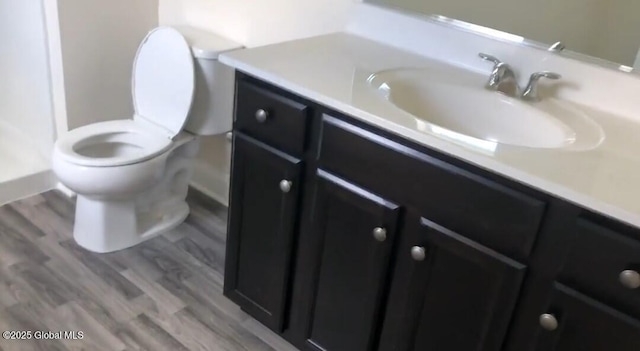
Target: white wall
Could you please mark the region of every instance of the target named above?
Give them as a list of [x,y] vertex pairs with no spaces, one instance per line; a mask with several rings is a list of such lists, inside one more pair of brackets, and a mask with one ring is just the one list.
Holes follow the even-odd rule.
[[43,6],[42,0],[0,0],[0,122],[29,137],[24,139],[25,143],[32,142],[44,157],[48,157],[54,138],[53,118],[50,85],[49,66]]
[[[60,33],[60,42],[63,70],[63,79],[68,129],[72,129],[90,123],[119,118],[131,118],[133,113],[131,94],[131,75],[133,61],[137,47],[148,31],[158,24],[158,4],[156,0],[57,0],[57,8]],[[25,3],[33,0],[20,0]]]
[[338,30],[344,27],[353,0],[159,0],[159,16],[161,24],[187,24],[211,30],[243,44],[248,47],[258,46],[276,42],[317,35]]
[[605,2],[603,13],[599,17],[597,23],[601,24],[595,34],[594,46],[591,50],[598,56],[605,57],[615,62],[619,62],[633,67],[640,44],[640,1],[634,0],[617,0]]
[[[251,47],[338,31],[345,27],[354,0],[159,0],[159,22],[163,25],[190,25],[212,31],[236,41],[247,47]],[[230,159],[230,146],[224,135],[204,138],[203,139],[195,175],[192,183],[199,189],[225,203],[227,202]]]

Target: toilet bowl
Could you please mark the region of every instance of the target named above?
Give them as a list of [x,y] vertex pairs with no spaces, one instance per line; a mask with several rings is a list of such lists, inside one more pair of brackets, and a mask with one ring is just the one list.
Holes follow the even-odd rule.
[[[232,95],[233,73],[231,69],[218,63],[217,56],[220,52],[240,48],[237,44],[215,35],[190,28],[179,30],[168,27],[160,27],[150,31],[141,44],[135,58],[132,79],[132,92],[135,110],[133,118],[94,123],[66,132],[55,142],[52,158],[53,170],[61,183],[77,194],[76,211],[74,226],[74,238],[80,246],[95,252],[109,252],[127,248],[167,231],[180,224],[190,212],[185,200],[199,145],[199,135],[223,134],[230,131],[232,102],[223,98]],[[209,94],[194,94],[197,87]],[[211,94],[220,93],[213,105]]]
[[125,196],[146,190],[162,176],[166,151],[173,146],[173,142],[168,138],[145,130],[131,120],[119,120],[97,123],[76,129],[68,133],[54,145],[53,168],[60,181],[70,189],[79,194],[110,197]]

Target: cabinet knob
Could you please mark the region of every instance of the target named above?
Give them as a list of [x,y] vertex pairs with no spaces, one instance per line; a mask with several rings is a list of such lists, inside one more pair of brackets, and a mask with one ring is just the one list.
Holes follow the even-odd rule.
[[387,236],[387,232],[385,228],[380,227],[376,227],[375,229],[374,227],[373,234],[374,238],[378,241],[383,242],[386,240]]
[[540,315],[539,320],[540,326],[544,329],[548,331],[552,331],[556,330],[558,326],[558,322],[555,316],[552,314],[545,313],[545,314]]
[[426,257],[426,252],[424,247],[418,246],[413,246],[411,249],[411,257],[416,261],[424,261]]
[[622,285],[627,288],[632,289],[636,289],[640,287],[640,275],[637,271],[631,270],[623,270],[619,275],[619,279]]
[[281,180],[279,184],[280,189],[283,193],[287,193],[291,190],[292,184],[292,182],[288,180],[284,179],[285,180]]
[[255,113],[255,116],[256,120],[260,123],[262,123],[266,121],[268,117],[268,113],[266,110],[262,109],[258,109]]

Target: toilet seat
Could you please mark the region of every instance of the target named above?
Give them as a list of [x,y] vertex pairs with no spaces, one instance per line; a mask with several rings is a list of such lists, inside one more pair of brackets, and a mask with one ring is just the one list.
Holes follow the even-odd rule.
[[55,152],[64,160],[73,164],[91,167],[113,167],[139,163],[152,158],[171,148],[172,141],[160,132],[151,130],[144,125],[133,120],[114,120],[96,123],[75,129],[67,133],[55,143]]
[[179,134],[188,120],[195,89],[195,72],[193,58],[190,46],[180,32],[170,27],[159,27],[149,32],[139,47],[134,61],[132,79],[132,96],[135,113],[132,119],[155,126],[164,132],[168,138],[172,138]]
[[111,167],[127,165],[142,162],[160,154],[170,148],[173,139],[180,134],[189,116],[195,88],[195,79],[194,64],[190,47],[181,33],[170,27],[158,27],[149,32],[138,48],[133,66],[132,83],[132,95],[135,112],[132,120],[118,120],[96,123],[75,129],[60,137],[54,146],[54,152],[63,160],[70,163],[90,167]]

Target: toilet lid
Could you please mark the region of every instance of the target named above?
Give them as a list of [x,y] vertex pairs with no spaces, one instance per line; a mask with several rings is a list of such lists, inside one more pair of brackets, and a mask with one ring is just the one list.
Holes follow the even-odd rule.
[[175,29],[168,27],[160,27],[151,31],[140,44],[135,59],[132,78],[132,90],[135,113],[134,119],[141,119],[159,127],[169,138],[173,138],[181,131],[187,120],[191,106],[195,89],[194,64],[189,45],[183,36]]

